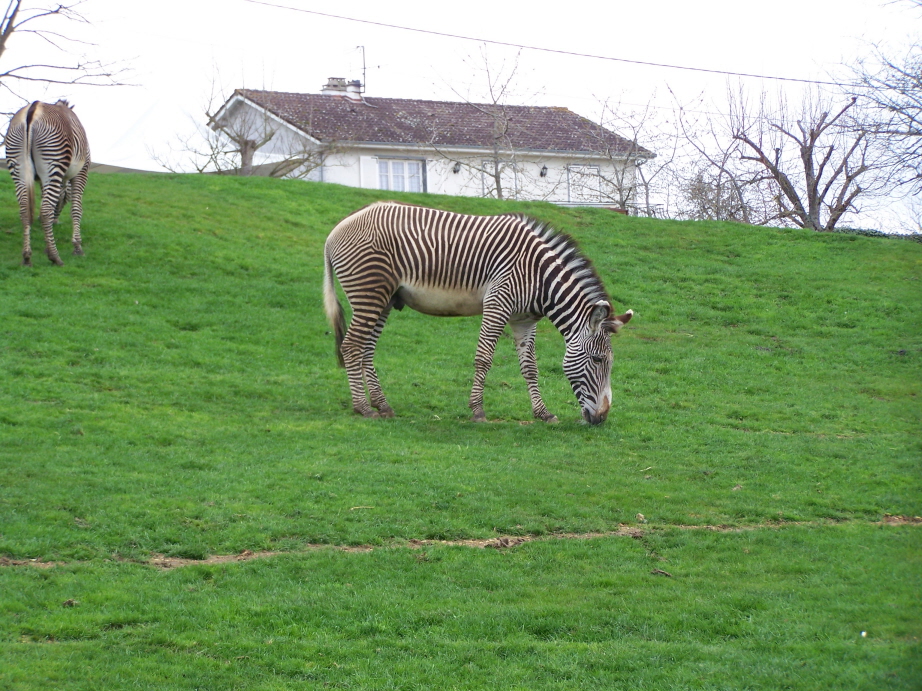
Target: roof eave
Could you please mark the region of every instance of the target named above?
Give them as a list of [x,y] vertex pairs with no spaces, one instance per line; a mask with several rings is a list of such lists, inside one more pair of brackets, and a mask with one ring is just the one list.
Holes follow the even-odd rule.
[[235,90],[235,92],[213,117],[209,126],[214,130],[217,124],[223,117],[227,116],[232,105],[237,102],[246,104],[273,120],[279,124],[294,130],[300,135],[305,137],[313,143],[318,145],[322,144],[322,140],[316,137],[299,126],[244,95],[240,90]]
[[[331,140],[328,143],[341,147],[348,147],[382,149],[410,149],[422,151],[434,151],[446,154],[482,154],[486,153],[493,154],[493,147],[482,147],[451,145],[434,145],[426,143],[391,142],[351,140]],[[567,157],[589,158],[600,160],[612,160],[627,161],[633,158],[648,160],[653,158],[657,155],[647,151],[630,154],[614,154],[610,156],[597,151],[548,149],[517,148],[513,151],[523,154],[552,156],[556,158]]]

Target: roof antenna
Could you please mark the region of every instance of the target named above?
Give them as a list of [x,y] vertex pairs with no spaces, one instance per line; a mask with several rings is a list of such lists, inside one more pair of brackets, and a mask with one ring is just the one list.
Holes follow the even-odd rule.
[[365,50],[365,46],[357,46],[356,49],[360,49],[362,53],[362,86],[360,92],[364,94],[366,90],[366,73]]

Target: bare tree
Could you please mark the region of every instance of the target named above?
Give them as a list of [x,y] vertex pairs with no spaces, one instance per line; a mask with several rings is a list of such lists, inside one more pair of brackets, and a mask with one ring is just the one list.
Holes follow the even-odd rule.
[[[886,161],[893,175],[892,180],[897,188],[907,190],[914,195],[922,194],[922,46],[917,40],[910,47],[902,59],[898,61],[889,58],[878,48],[872,58],[860,61],[853,69],[855,80],[853,96],[866,106],[855,119],[857,127],[881,145]],[[922,6],[922,1],[915,3]]]
[[[96,46],[66,34],[68,21],[72,25],[88,25],[88,21],[77,9],[83,2],[24,5],[23,0],[9,0],[0,22],[0,86],[18,96],[16,85],[31,83],[102,86],[117,85],[122,70],[114,66],[86,56],[83,52]],[[8,67],[7,50],[12,41],[24,47],[40,48],[43,55],[48,55],[47,61]]]
[[[502,199],[517,198],[520,191],[529,185],[530,173],[523,164],[519,151],[515,143],[517,135],[528,129],[529,124],[520,107],[514,109],[510,104],[517,78],[520,50],[509,65],[504,59],[497,68],[482,45],[479,60],[468,59],[473,72],[482,72],[486,98],[486,103],[478,103],[469,95],[465,96],[452,87],[454,93],[469,106],[484,116],[490,125],[489,148],[487,152],[466,155],[446,148],[439,144],[445,133],[456,123],[433,121],[430,126],[431,138],[426,144],[458,172],[464,171],[472,184],[478,179],[482,185],[482,196]],[[545,194],[551,194],[554,186],[545,186]]]
[[867,132],[851,128],[848,115],[856,104],[856,98],[833,107],[830,99],[814,91],[807,91],[798,108],[791,108],[782,96],[774,107],[769,106],[764,95],[755,116],[749,110],[744,95],[731,99],[730,127],[733,139],[743,144],[742,160],[750,164],[752,172],[761,174],[761,180],[777,186],[778,219],[800,227],[820,231],[832,231],[845,214],[859,211],[858,202],[883,191],[882,163],[873,148]]
[[[658,113],[653,107],[652,100],[640,108],[626,106],[606,100],[602,102],[598,126],[592,129],[591,137],[596,142],[594,152],[608,160],[609,166],[599,166],[600,194],[606,200],[612,202],[620,209],[651,217],[661,215],[662,204],[653,203],[656,195],[663,192],[672,167],[676,160],[680,139],[675,120]],[[615,131],[621,136],[612,136]]]
[[716,220],[749,223],[754,216],[754,208],[747,195],[748,186],[729,172],[726,166],[715,166],[700,162],[685,171],[679,186],[681,217],[693,220]]
[[[265,110],[251,105],[242,105],[233,112],[226,111],[225,107],[229,101],[221,96],[214,78],[203,109],[204,121],[194,118],[192,133],[177,136],[177,141],[166,154],[150,150],[151,156],[163,167],[172,172],[188,172],[228,174],[247,176],[257,174],[270,177],[290,177],[303,178],[322,165],[324,158],[337,150],[334,142],[320,145],[285,128]],[[254,162],[255,155],[264,149],[265,162],[257,166]]]
[[768,203],[776,194],[772,184],[764,179],[762,171],[750,169],[743,160],[743,143],[733,138],[729,120],[701,110],[702,102],[689,106],[681,104],[673,92],[677,129],[683,139],[682,151],[672,171],[672,183],[677,192],[677,217],[695,220],[718,220],[760,225],[778,220],[777,204]]

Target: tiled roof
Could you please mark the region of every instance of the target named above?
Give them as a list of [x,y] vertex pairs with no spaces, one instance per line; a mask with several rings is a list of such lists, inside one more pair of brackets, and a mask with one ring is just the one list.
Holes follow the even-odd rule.
[[[635,156],[652,157],[652,153],[563,107],[506,106],[407,99],[367,98],[362,102],[353,101],[344,96],[239,89],[235,92],[260,106],[316,139],[327,142],[358,142],[414,145],[427,144],[446,147],[492,147],[496,123],[508,124],[508,146],[525,150],[603,153],[608,151],[617,156],[633,151]],[[494,116],[501,108],[505,115]]]

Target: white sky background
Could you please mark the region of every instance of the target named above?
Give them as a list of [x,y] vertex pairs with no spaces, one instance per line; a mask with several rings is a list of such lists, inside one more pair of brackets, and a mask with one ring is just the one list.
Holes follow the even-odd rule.
[[[88,131],[94,161],[157,171],[150,150],[165,153],[178,136],[193,129],[191,118],[200,119],[214,76],[227,95],[238,87],[317,93],[330,75],[361,80],[361,55],[356,46],[365,46],[368,96],[443,100],[480,99],[486,82],[477,70],[482,44],[344,21],[237,0],[87,0],[79,9],[92,24],[82,28],[62,21],[54,28],[96,44],[93,54],[126,67],[125,86],[100,88],[53,85],[19,90],[26,100],[68,98]],[[740,72],[824,80],[846,72],[841,65],[870,54],[874,43],[892,48],[891,55],[903,55],[911,37],[922,30],[922,12],[908,3],[883,0],[774,0],[770,3],[741,0],[654,0],[645,3],[574,0],[553,4],[467,0],[451,4],[410,0],[397,3],[363,0],[265,0],[281,5],[479,38],[634,60]],[[528,51],[521,52],[516,83],[517,102],[562,106],[597,120],[601,101],[672,106],[669,87],[686,103],[703,93],[707,110],[722,111],[728,77]],[[48,60],[47,50],[14,35],[2,59],[4,67]],[[493,65],[514,61],[517,50],[490,45],[486,49]],[[746,78],[743,82],[750,91],[777,91],[779,82]],[[0,93],[0,110],[13,111],[24,104],[7,93]],[[893,225],[893,212],[861,219],[871,226]]]

